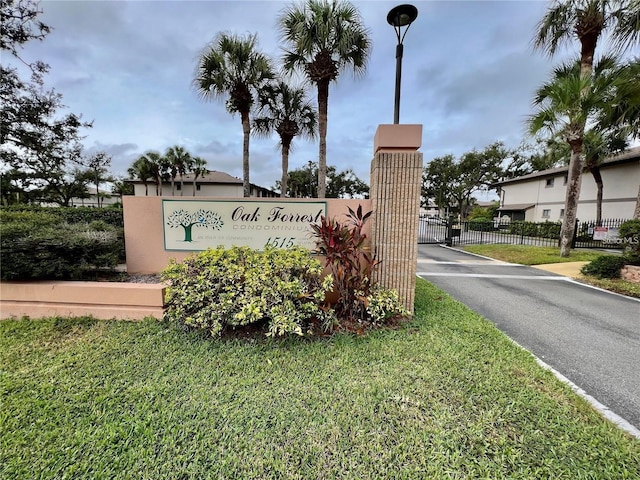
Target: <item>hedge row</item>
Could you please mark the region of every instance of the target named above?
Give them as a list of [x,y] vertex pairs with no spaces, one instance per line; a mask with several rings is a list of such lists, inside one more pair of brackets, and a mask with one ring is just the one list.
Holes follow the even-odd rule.
[[33,209],[21,211],[0,209],[0,261],[2,266],[0,277],[4,280],[53,279],[78,279],[89,278],[100,269],[113,269],[124,257],[123,229],[109,224],[103,220],[98,221],[71,223],[63,220],[55,212],[55,208],[42,210]]
[[83,207],[43,207],[28,205],[14,205],[0,208],[0,211],[9,212],[22,212],[45,213],[54,215],[62,221],[70,224],[83,223],[90,223],[94,221],[101,221],[106,223],[115,227],[123,227],[123,212],[122,208],[111,207],[107,208]]

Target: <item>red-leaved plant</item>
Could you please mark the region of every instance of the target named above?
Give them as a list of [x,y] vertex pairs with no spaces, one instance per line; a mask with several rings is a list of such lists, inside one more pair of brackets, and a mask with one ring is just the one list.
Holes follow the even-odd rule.
[[370,294],[373,287],[371,276],[373,271],[380,262],[365,247],[366,234],[363,233],[363,227],[371,215],[371,211],[363,214],[361,204],[355,211],[348,207],[347,221],[342,225],[334,219],[329,219],[323,216],[319,224],[311,225],[316,241],[316,253],[323,255],[334,279],[334,290],[338,297],[334,307],[339,322],[367,321],[367,298]]

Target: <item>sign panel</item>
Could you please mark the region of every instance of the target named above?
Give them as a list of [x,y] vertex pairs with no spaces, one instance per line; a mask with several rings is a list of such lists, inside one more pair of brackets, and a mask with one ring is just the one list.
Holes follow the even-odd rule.
[[593,240],[604,240],[607,238],[609,229],[606,227],[595,227],[594,230],[593,236]]
[[289,202],[267,201],[256,202],[227,200],[162,200],[164,242],[165,250],[198,251],[219,247],[246,246],[259,250],[263,249],[268,245],[280,248],[287,248],[296,245],[311,249],[315,249],[315,242],[312,238],[310,225],[319,222],[321,217],[327,215],[327,202]]

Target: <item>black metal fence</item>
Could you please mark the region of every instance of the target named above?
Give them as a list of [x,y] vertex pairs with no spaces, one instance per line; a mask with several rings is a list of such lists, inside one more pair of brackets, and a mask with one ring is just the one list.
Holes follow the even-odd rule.
[[[543,222],[539,223],[514,221],[507,223],[480,221],[445,222],[439,223],[431,222],[421,219],[419,226],[419,243],[447,243],[453,245],[482,244],[512,244],[542,246],[559,246],[561,223],[557,222]],[[596,248],[619,249],[624,248],[624,242],[618,237],[618,227],[627,219],[607,219],[600,222],[590,221],[577,221],[572,248]]]

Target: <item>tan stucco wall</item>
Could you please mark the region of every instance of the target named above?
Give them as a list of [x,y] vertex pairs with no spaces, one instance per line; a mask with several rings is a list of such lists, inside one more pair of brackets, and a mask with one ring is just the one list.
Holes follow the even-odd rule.
[[90,315],[99,319],[119,319],[136,320],[148,317],[163,318],[165,286],[160,284],[143,284],[108,282],[47,281],[38,282],[1,282],[0,287],[0,319],[14,317],[21,318],[25,316],[38,318],[56,316],[81,316]]
[[[554,187],[546,187],[546,178],[534,179],[530,181],[503,186],[505,205],[535,203],[535,208],[527,210],[525,220],[539,222],[546,221],[559,221],[561,211],[565,206],[566,185],[564,185],[564,174],[559,174],[554,177]],[[640,163],[636,162],[601,169],[603,181],[603,193],[602,218],[632,218],[640,179]],[[582,178],[582,184],[577,213],[577,218],[582,221],[593,220],[596,216],[596,196],[597,190],[595,182],[591,173],[583,173]],[[549,218],[542,217],[545,209],[551,210]]]
[[[123,198],[125,242],[128,273],[158,273],[167,266],[171,257],[181,262],[192,252],[165,251],[164,246],[164,239],[162,219],[162,199],[188,200],[188,197],[147,197],[127,196]],[[362,199],[326,199],[328,216],[340,218],[347,213],[349,207],[355,210],[360,204],[367,213],[371,208],[371,201]],[[319,199],[277,199],[283,202],[317,202]],[[197,197],[198,200],[226,200],[218,197]],[[241,201],[261,202],[261,199],[253,198],[242,198]],[[368,233],[370,226],[366,225],[365,233]],[[227,198],[227,200],[240,200],[237,198]],[[264,199],[269,202],[275,199]]]

